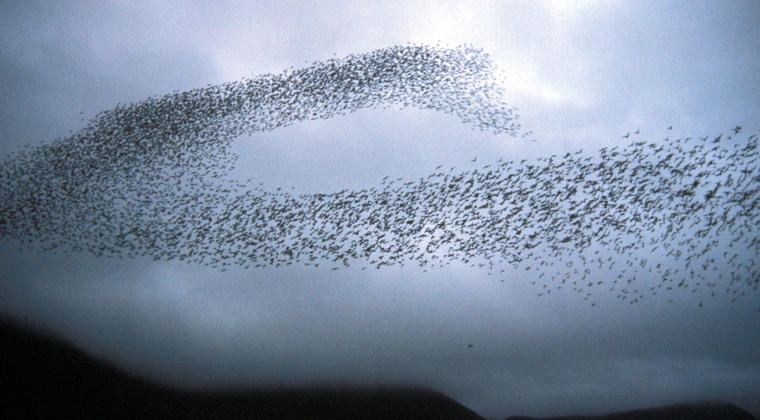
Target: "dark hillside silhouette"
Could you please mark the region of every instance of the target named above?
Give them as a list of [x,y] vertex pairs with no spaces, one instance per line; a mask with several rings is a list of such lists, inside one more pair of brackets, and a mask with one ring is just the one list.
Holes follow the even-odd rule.
[[444,395],[427,389],[400,387],[337,387],[240,390],[236,392],[185,392],[156,385],[134,378],[89,357],[72,347],[36,334],[29,333],[3,320],[0,324],[0,376],[6,389],[0,398],[0,417],[6,419],[24,418],[129,419],[387,419],[483,419],[477,414]]
[[[726,403],[712,403],[706,402],[698,404],[685,404],[612,413],[604,415],[592,416],[582,416],[578,415],[544,418],[540,420],[752,420],[756,418],[746,411],[734,405]],[[539,420],[539,418],[523,416],[511,416],[506,420]]]

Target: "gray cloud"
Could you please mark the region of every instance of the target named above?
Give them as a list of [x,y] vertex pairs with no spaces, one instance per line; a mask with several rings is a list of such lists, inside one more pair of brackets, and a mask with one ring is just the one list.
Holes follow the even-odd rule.
[[[440,33],[448,46],[468,42],[484,48],[504,69],[525,69],[537,86],[549,88],[574,100],[550,103],[535,89],[518,90],[516,84],[505,83],[505,97],[519,108],[523,124],[535,132],[536,142],[473,132],[453,118],[416,110],[360,112],[341,119],[309,122],[235,141],[233,150],[242,154],[234,176],[259,178],[268,187],[296,185],[305,192],[371,187],[389,174],[415,179],[431,173],[438,163],[466,170],[504,159],[527,159],[622,144],[621,134],[639,127],[647,140],[717,134],[739,124],[756,133],[758,78],[756,6],[753,2],[730,4],[697,3],[684,13],[682,4],[657,2],[615,6],[551,16],[540,7],[514,3],[459,17],[460,29],[436,29],[432,19],[420,20],[412,9],[369,5],[277,8],[229,3],[213,9],[183,8],[144,10],[121,5],[80,3],[58,8],[3,3],[0,135],[4,157],[19,146],[64,137],[98,112],[153,95],[216,84],[309,62],[406,42],[435,43]],[[724,398],[758,413],[757,300],[756,294],[732,304],[726,296],[685,295],[670,304],[660,294],[633,306],[601,293],[595,308],[573,293],[559,290],[539,299],[524,272],[506,268],[505,283],[460,264],[426,272],[408,265],[369,273],[357,267],[335,272],[307,267],[218,272],[201,266],[136,259],[91,258],[79,253],[67,257],[16,250],[15,242],[3,241],[0,293],[1,310],[59,332],[90,352],[143,373],[190,384],[343,380],[422,382],[443,391],[482,414],[499,418],[510,414],[551,415],[573,411],[593,412],[704,398]],[[419,9],[443,16],[452,7]],[[616,276],[614,269],[598,276]]]

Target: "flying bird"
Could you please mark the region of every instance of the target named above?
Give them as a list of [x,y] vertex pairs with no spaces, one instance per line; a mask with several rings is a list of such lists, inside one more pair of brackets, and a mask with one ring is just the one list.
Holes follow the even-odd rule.
[[[448,49],[416,45],[392,47],[314,63],[300,69],[154,97],[100,112],[77,133],[6,156],[0,167],[0,234],[43,252],[81,253],[122,258],[148,257],[157,260],[178,260],[222,269],[235,264],[252,270],[296,264],[340,270],[357,263],[377,269],[411,263],[425,269],[459,262],[487,273],[508,265],[542,279],[541,297],[565,285],[588,299],[603,288],[634,304],[644,299],[643,291],[666,293],[703,287],[738,300],[760,284],[760,238],[754,227],[760,225],[760,186],[757,159],[760,139],[754,135],[731,144],[683,139],[632,142],[627,145],[541,157],[533,161],[500,159],[497,163],[470,170],[435,171],[416,181],[390,174],[370,188],[296,194],[290,189],[230,178],[237,157],[231,152],[232,141],[244,135],[271,131],[303,121],[334,118],[364,108],[410,105],[454,115],[474,128],[514,136],[520,131],[515,111],[506,104],[494,77],[494,66],[487,54],[468,46]],[[680,269],[646,260],[646,251],[657,252]],[[599,250],[616,257],[612,260],[593,262]],[[590,280],[605,277],[601,284]]]

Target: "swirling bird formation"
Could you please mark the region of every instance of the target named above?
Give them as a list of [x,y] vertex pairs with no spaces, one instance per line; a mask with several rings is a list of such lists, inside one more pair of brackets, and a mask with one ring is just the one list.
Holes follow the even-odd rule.
[[[589,296],[604,282],[590,279],[594,266],[611,268],[619,260],[605,254],[621,255],[627,261],[608,289],[634,304],[646,294],[636,280],[645,275],[662,280],[648,287],[649,293],[678,288],[720,287],[735,300],[760,283],[760,238],[760,178],[757,135],[739,139],[740,126],[730,136],[657,142],[635,141],[624,147],[602,148],[596,156],[578,153],[546,157],[534,162],[499,161],[471,171],[439,170],[417,181],[386,177],[378,187],[325,194],[291,194],[285,191],[267,191],[227,178],[236,161],[229,144],[240,135],[276,129],[302,120],[330,118],[363,108],[408,105],[452,114],[479,129],[514,135],[520,130],[514,110],[506,106],[494,78],[494,66],[487,55],[469,46],[447,49],[424,46],[401,46],[315,63],[302,69],[152,98],[99,113],[84,128],[68,137],[7,156],[0,170],[0,237],[14,238],[41,250],[85,251],[97,255],[175,259],[222,267],[232,264],[254,267],[300,264],[338,268],[358,263],[367,268],[413,263],[425,267],[461,262],[493,272],[500,264],[510,264],[547,279],[540,294],[564,287]],[[673,268],[641,257],[642,252],[659,250],[679,265]]]

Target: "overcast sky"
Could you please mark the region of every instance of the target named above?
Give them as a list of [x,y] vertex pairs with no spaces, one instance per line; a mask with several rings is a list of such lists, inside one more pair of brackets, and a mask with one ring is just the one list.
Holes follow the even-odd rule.
[[[241,156],[235,177],[258,179],[268,188],[291,187],[303,192],[329,192],[378,186],[385,175],[415,179],[429,174],[440,164],[469,170],[501,159],[517,161],[581,150],[592,155],[602,146],[627,144],[621,135],[639,128],[641,141],[661,141],[666,137],[716,135],[741,124],[750,133],[760,133],[760,3],[753,1],[657,1],[359,2],[171,2],[59,2],[5,1],[0,4],[0,151],[5,156],[21,146],[54,140],[77,130],[100,111],[150,97],[304,66],[314,61],[408,43],[453,47],[467,42],[492,55],[508,105],[517,107],[527,138],[481,133],[448,114],[412,109],[370,109],[327,120],[310,121],[236,140],[233,150]],[[653,405],[719,398],[760,413],[760,296],[757,291],[733,304],[728,297],[685,293],[651,297],[635,305],[601,294],[593,307],[578,294],[563,290],[540,298],[523,271],[509,270],[497,277],[462,264],[424,271],[412,264],[360,272],[360,265],[337,271],[296,265],[282,268],[220,270],[200,265],[144,259],[121,260],[77,254],[71,257],[18,250],[15,241],[0,241],[0,311],[61,334],[90,353],[153,378],[194,387],[231,384],[398,383],[423,385],[439,390],[488,418],[519,414],[546,416],[574,412],[590,414]]]

